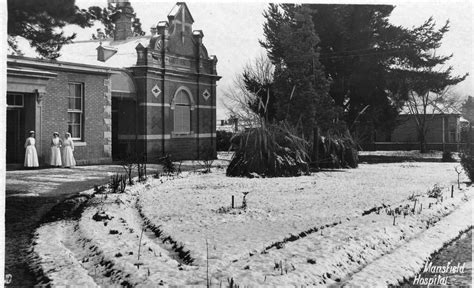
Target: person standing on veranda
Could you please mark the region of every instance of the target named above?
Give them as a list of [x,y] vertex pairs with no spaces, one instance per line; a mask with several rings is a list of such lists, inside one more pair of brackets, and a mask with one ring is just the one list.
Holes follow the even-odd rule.
[[53,136],[53,137],[51,141],[51,150],[50,161],[50,165],[55,167],[59,167],[62,165],[60,148],[62,147],[62,141],[59,137],[59,133],[54,131]]
[[26,140],[24,147],[26,148],[25,153],[24,167],[28,168],[32,168],[39,167],[37,152],[35,146],[35,132],[30,130],[29,135],[29,136]]
[[68,131],[65,135],[65,139],[62,141],[63,151],[63,157],[62,161],[63,163],[63,167],[70,168],[75,166],[76,164],[73,154],[74,148],[74,144],[71,138],[71,135]]

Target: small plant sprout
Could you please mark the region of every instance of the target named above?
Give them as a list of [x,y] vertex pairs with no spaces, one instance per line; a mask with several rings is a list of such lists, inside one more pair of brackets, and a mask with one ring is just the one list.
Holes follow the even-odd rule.
[[132,174],[134,169],[136,165],[135,157],[134,157],[130,154],[128,155],[127,155],[125,159],[121,164],[127,175],[128,179],[128,185],[133,185]]
[[417,199],[415,199],[413,209],[412,210],[413,214],[415,214],[416,204],[417,203]]
[[457,166],[454,168],[456,172],[458,175],[457,181],[458,185],[458,189],[461,189],[460,184],[460,175],[462,172],[462,168],[459,166]]
[[243,194],[242,205],[242,209],[246,209],[247,207],[247,202],[246,197],[250,192],[248,191],[246,192],[242,192]]
[[428,197],[432,198],[436,198],[442,197],[442,191],[441,187],[437,184],[435,184],[433,188],[427,191],[427,193]]

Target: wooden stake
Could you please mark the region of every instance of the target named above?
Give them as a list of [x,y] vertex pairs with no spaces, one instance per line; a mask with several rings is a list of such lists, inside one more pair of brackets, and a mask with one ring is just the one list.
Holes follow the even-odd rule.
[[453,198],[454,185],[452,185],[451,194],[451,198]]
[[209,265],[208,248],[208,241],[206,238],[206,287],[210,288],[209,277]]
[[143,226],[141,233],[139,241],[138,254],[138,260],[139,262],[140,255],[140,251],[142,238],[143,232],[145,228]]
[[231,206],[233,210],[234,207],[234,195],[232,195]]
[[393,222],[393,226],[395,226],[396,215],[394,213]]

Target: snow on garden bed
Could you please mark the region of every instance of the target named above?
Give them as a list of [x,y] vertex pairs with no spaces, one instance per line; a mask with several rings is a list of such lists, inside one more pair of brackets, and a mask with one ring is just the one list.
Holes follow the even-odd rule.
[[87,270],[83,268],[77,256],[68,248],[66,243],[75,240],[74,236],[75,232],[74,225],[71,221],[66,221],[63,220],[45,224],[36,230],[36,234],[34,238],[34,247],[29,265],[39,270],[40,274],[44,274],[46,279],[40,279],[47,282],[41,284],[48,284],[54,286],[65,286],[73,284],[78,286],[87,287],[98,287],[92,277],[88,275]]
[[[217,271],[214,276],[219,279],[227,279],[231,277],[239,285],[245,286],[252,285],[298,285],[323,286],[344,283],[346,277],[370,265],[370,269],[359,276],[356,281],[348,283],[360,287],[382,287],[387,285],[386,280],[390,280],[389,284],[395,284],[407,276],[413,276],[421,267],[431,252],[441,247],[427,245],[424,250],[418,237],[426,241],[438,236],[440,232],[430,233],[428,237],[423,237],[425,230],[437,221],[463,204],[464,214],[471,204],[459,199],[450,199],[426,209],[418,214],[398,218],[393,226],[393,218],[385,213],[373,214],[348,221],[336,226],[320,230],[322,233],[314,233],[300,239],[266,251],[230,264]],[[402,252],[397,258],[392,257],[387,261],[383,261],[384,265],[381,273],[374,261],[381,261],[383,255],[391,252],[393,249]],[[461,231],[471,224],[468,220],[459,225],[453,225]],[[446,233],[444,240],[454,238],[458,234]],[[456,217],[450,218],[449,223],[454,223],[460,219]],[[410,261],[405,261],[403,255],[412,257]],[[419,250],[404,248],[405,246],[418,248]],[[418,243],[415,245],[410,244],[413,239]],[[442,241],[436,240],[437,245],[442,245]],[[439,231],[445,228],[435,228]],[[422,199],[425,203],[430,200]],[[442,227],[447,227],[444,222]]]
[[[203,266],[208,256],[214,272],[213,278],[219,278],[223,281],[238,275],[240,270],[248,270],[241,263],[276,242],[316,227],[328,224],[341,224],[326,231],[331,231],[347,222],[357,227],[371,224],[367,219],[380,216],[369,215],[362,220],[353,220],[360,217],[363,211],[383,205],[391,205],[395,207],[401,204],[412,203],[407,198],[414,194],[423,194],[437,182],[444,187],[445,199],[451,185],[454,184],[457,176],[452,163],[404,163],[398,164],[363,165],[357,170],[341,170],[295,178],[249,179],[225,177],[224,170],[205,175],[193,175],[189,177],[168,182],[155,188],[142,191],[139,196],[138,205],[144,217],[189,249],[196,265]],[[241,204],[242,192],[250,192],[247,197],[248,207],[245,211],[236,209],[221,213],[231,202],[231,195],[235,196],[236,207]],[[257,280],[260,268],[250,270],[241,284],[263,284],[264,274]],[[333,238],[322,237],[329,243],[337,243],[344,237],[336,233]],[[380,256],[385,250],[378,246],[374,257]],[[265,265],[274,266],[273,260],[265,258]],[[401,243],[396,242],[392,245],[385,248],[387,252]],[[403,237],[413,237],[422,230],[417,230]],[[240,266],[233,271],[229,264],[234,262]],[[424,212],[422,216],[431,219],[430,212]],[[349,266],[341,275],[356,268]],[[206,239],[209,244],[209,256],[206,252]],[[387,216],[384,225],[391,222],[391,217]],[[378,240],[392,237],[384,235]],[[425,199],[423,206],[428,207],[428,203]],[[302,280],[298,278],[296,282],[287,283],[298,283]],[[459,194],[456,201],[461,201]],[[372,232],[365,230],[362,234]]]
[[[90,251],[100,253],[101,265],[105,266],[105,274],[109,276],[111,283],[116,285],[150,287],[158,284],[163,285],[205,285],[206,275],[204,268],[184,264],[175,252],[171,244],[160,239],[149,230],[144,229],[144,224],[135,207],[136,193],[145,187],[139,183],[127,193],[110,195],[90,206],[85,210],[79,222],[79,230],[81,235],[85,240]],[[146,187],[162,183],[156,180],[152,180]]]
[[[212,285],[228,285],[230,280],[239,285],[324,285],[350,282],[358,279],[355,274],[353,279],[348,276],[359,271],[371,276],[370,264],[384,254],[399,250],[411,240],[418,239],[438,221],[470,200],[472,192],[463,186],[463,192],[456,189],[454,198],[450,198],[450,188],[458,178],[453,163],[399,163],[395,164],[361,165],[359,169],[317,173],[310,176],[290,178],[252,179],[226,177],[224,169],[215,169],[209,174],[184,173],[176,179],[149,179],[147,183],[127,187],[127,192],[120,194],[97,194],[90,200],[79,221],[72,224],[61,221],[44,225],[37,230],[38,235],[34,251],[41,270],[55,284],[83,285],[79,278],[87,285],[114,285],[146,287],[160,285],[206,285],[208,276]],[[401,206],[417,206],[413,213],[398,216],[393,226],[393,217],[386,214]],[[443,186],[443,202],[426,196],[426,191],[436,183]],[[243,192],[247,192],[247,209],[240,209]],[[234,194],[236,208],[229,209]],[[184,259],[188,250],[192,261]],[[417,264],[425,256],[420,256],[413,263]]]
[[[196,175],[168,182],[140,194],[139,203],[144,215],[195,252],[195,256],[201,263],[205,256],[201,251],[205,251],[206,238],[212,245],[214,254],[226,261],[235,259],[255,249],[259,250],[289,234],[299,232],[312,227],[344,220],[360,215],[365,210],[384,204],[392,204],[401,202],[414,193],[424,193],[436,183],[449,187],[457,177],[452,164],[406,163],[402,164],[362,165],[359,169],[324,172],[302,177],[286,178],[249,179],[225,177],[224,170],[205,175]],[[247,197],[248,207],[246,213],[217,213],[218,208],[231,205],[231,196],[235,196],[235,206],[241,205],[242,192],[250,192]]]
[[465,204],[459,209],[447,217],[439,221],[436,226],[423,233],[417,238],[386,256],[378,259],[365,267],[361,271],[350,277],[347,282],[348,286],[365,286],[376,287],[400,284],[404,279],[409,279],[415,276],[434,251],[438,251],[447,243],[454,238],[458,236],[460,231],[464,231],[472,226],[472,201]]

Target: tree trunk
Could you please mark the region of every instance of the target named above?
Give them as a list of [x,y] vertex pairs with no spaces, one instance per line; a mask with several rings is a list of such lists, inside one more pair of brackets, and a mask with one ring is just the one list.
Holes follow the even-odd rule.
[[427,152],[426,141],[424,133],[420,133],[419,143],[420,147],[420,153],[425,153]]

